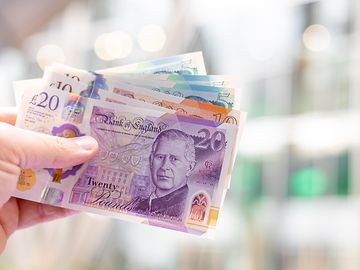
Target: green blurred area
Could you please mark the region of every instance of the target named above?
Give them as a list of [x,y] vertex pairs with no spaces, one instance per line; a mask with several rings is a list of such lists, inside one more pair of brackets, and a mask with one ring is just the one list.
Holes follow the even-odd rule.
[[304,198],[308,198],[320,196],[325,194],[327,190],[328,180],[324,172],[319,169],[313,168],[305,168],[297,171],[291,176],[289,186],[290,192],[290,196],[292,196]]

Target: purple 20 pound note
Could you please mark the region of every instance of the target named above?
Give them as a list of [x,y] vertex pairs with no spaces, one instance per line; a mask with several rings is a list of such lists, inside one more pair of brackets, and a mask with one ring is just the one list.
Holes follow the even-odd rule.
[[[208,226],[216,222],[214,213],[218,211],[217,192],[223,188],[219,184],[227,142],[227,130],[221,128],[208,121],[172,115],[160,118],[150,117],[141,117],[137,115],[118,113],[114,110],[94,106],[90,121],[91,135],[95,137],[99,143],[100,152],[88,165],[82,176],[78,179],[71,192],[70,203],[143,217],[150,223],[174,226],[179,230],[187,230],[186,224],[197,226]],[[212,125],[204,126],[205,122]]]

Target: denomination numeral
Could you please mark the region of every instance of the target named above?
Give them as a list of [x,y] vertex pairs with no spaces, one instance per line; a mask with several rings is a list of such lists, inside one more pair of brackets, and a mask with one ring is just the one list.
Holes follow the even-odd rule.
[[[54,111],[58,108],[59,104],[60,101],[58,96],[57,95],[53,95],[49,97],[48,93],[44,92],[42,92],[39,94],[34,96],[30,102],[33,105],[38,106],[36,107],[47,108],[47,106],[50,110]],[[40,101],[38,101],[38,99],[39,97]]]
[[50,86],[50,87],[54,86],[58,89],[64,91],[68,91],[66,92],[72,93],[72,86],[69,84],[63,84],[63,82],[59,81],[58,80],[56,86],[55,83],[51,83]]
[[[204,134],[204,138],[194,146],[202,149],[206,149],[210,146],[212,150],[216,152],[221,150],[225,147],[226,143],[226,138],[224,133],[220,131],[215,131],[210,137],[210,131],[207,129],[202,129],[198,131],[198,134],[202,133]],[[218,138],[219,136],[220,134],[220,138]]]
[[223,118],[225,119],[222,119],[222,115],[221,113],[217,113],[212,115],[216,118],[214,120],[218,122],[228,123],[229,124],[233,124],[237,125],[237,119],[233,116],[227,116]]

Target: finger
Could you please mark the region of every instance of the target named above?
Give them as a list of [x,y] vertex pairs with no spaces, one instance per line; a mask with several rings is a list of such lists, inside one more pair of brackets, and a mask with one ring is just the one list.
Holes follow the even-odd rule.
[[14,125],[16,121],[17,114],[17,110],[16,107],[2,107],[4,108],[0,108],[0,122],[8,123],[9,124]]
[[40,223],[45,222],[79,213],[78,211],[62,208],[44,204],[29,201],[25,200],[17,199],[18,201],[19,215],[18,228],[24,228]]
[[71,167],[83,163],[94,156],[98,149],[98,145],[95,139],[89,136],[85,136],[74,138],[64,138],[52,136],[25,130],[6,124],[0,123],[0,148],[3,152],[0,151],[0,159],[1,161],[1,156],[12,163],[17,165],[22,168],[30,168],[34,169],[43,168],[62,168]]
[[0,187],[1,185],[0,192],[0,207],[9,200],[16,188],[17,181],[19,177],[20,173],[20,168],[15,165],[0,160]]

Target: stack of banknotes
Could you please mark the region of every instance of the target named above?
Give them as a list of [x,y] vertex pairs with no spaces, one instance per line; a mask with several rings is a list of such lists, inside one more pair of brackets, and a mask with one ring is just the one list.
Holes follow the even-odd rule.
[[47,67],[42,78],[13,82],[19,111],[16,125],[21,128],[52,135],[69,138],[88,134],[98,141],[99,153],[88,162],[69,168],[46,168],[39,170],[29,168],[22,170],[14,196],[20,198],[66,208],[106,215],[132,221],[199,235],[211,235],[216,226],[220,210],[229,186],[241,132],[245,122],[246,113],[240,111],[239,95],[230,76],[206,75],[202,52],[195,52],[134,64],[116,67],[92,72],[58,64]]

